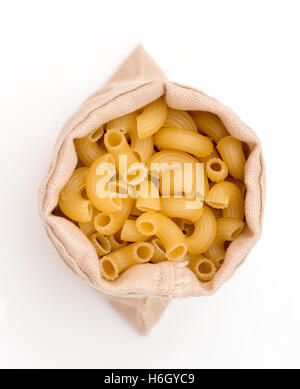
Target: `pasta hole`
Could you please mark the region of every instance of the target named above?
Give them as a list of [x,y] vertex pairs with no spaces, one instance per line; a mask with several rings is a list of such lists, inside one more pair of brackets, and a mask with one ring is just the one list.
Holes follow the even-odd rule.
[[187,236],[191,236],[194,232],[195,229],[193,224],[188,224],[184,226],[183,233]]
[[211,164],[210,167],[213,171],[218,172],[220,172],[222,169],[221,165],[219,163],[215,162]]
[[183,257],[186,252],[186,247],[183,245],[178,245],[167,253],[168,257],[171,259],[179,259],[179,258]]
[[114,266],[111,262],[110,260],[106,259],[102,261],[102,266],[103,270],[107,277],[107,278],[111,279],[115,279],[117,277],[117,273]]
[[207,274],[211,273],[212,269],[212,267],[211,263],[207,261],[204,261],[198,265],[198,271],[202,274]]
[[97,224],[101,227],[105,227],[110,224],[111,219],[109,215],[105,214],[99,214],[96,219],[97,220]]
[[220,259],[217,261],[219,266],[221,266],[224,262],[224,258],[223,258],[221,259]]
[[88,200],[89,200],[88,196],[87,195],[86,188],[85,190],[85,185],[81,188],[80,192],[80,196],[85,199]]
[[154,235],[155,231],[155,226],[150,222],[143,222],[140,224],[140,228],[143,234],[144,233],[146,235]]
[[151,251],[151,248],[147,245],[142,245],[137,248],[137,255],[140,259],[144,261],[149,260],[152,256],[153,252],[153,248]]
[[118,132],[113,132],[113,131],[107,134],[107,142],[108,142],[110,146],[115,148],[119,146],[122,142],[123,140],[123,136]]
[[225,241],[224,244],[224,248],[226,251],[229,246],[231,242],[229,241]]

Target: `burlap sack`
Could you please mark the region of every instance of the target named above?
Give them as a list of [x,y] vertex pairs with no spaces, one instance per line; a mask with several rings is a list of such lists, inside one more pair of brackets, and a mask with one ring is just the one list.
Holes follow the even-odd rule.
[[[39,201],[40,213],[49,237],[63,260],[76,275],[98,291],[107,296],[116,308],[143,333],[147,333],[160,317],[170,299],[176,297],[200,296],[213,294],[228,280],[243,261],[261,234],[265,187],[265,172],[261,146],[257,136],[232,110],[197,89],[169,81],[142,47],[138,47],[123,64],[103,89],[96,92],[84,102],[74,116],[67,121],[59,137],[49,171],[40,189]],[[84,136],[94,129],[115,118],[138,109],[165,94],[167,105],[176,109],[209,111],[218,115],[231,134],[248,145],[249,153],[245,169],[245,180],[247,191],[245,204],[246,226],[242,234],[229,246],[224,263],[212,281],[202,284],[191,271],[182,263],[163,262],[158,264],[146,264],[134,266],[122,274],[117,280],[110,282],[100,277],[97,254],[91,243],[78,227],[67,220],[52,213],[57,205],[59,193],[71,175],[77,163],[77,159],[73,139]]]

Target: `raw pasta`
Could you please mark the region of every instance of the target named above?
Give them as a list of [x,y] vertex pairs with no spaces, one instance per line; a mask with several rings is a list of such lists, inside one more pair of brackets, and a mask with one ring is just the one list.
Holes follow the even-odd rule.
[[224,262],[228,245],[242,233],[244,225],[244,198],[245,194],[244,169],[246,161],[241,142],[229,134],[220,119],[211,112],[187,112],[168,107],[162,97],[139,110],[112,120],[82,138],[75,139],[76,150],[82,167],[76,168],[60,194],[58,203],[61,214],[78,225],[94,247],[99,257],[99,270],[102,277],[109,281],[114,280],[130,267],[148,262],[154,266],[166,261],[176,262],[184,261],[200,282],[210,281]]

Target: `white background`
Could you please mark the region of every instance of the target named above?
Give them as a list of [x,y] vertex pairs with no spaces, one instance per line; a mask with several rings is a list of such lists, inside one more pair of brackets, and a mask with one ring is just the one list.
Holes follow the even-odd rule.
[[[0,367],[88,368],[171,368],[275,368],[300,367],[300,291],[299,220],[300,62],[299,49],[300,27],[300,2],[296,0],[270,1],[201,1],[197,0],[105,1],[0,1],[0,69],[1,193],[0,249],[1,257],[0,280]],[[138,43],[142,43],[171,79],[197,87],[233,108],[245,122],[255,130],[261,139],[267,166],[268,192],[262,238],[233,278],[214,296],[173,301],[161,320],[148,337],[139,336],[102,297],[75,278],[62,262],[46,236],[37,212],[37,191],[49,164],[56,138],[64,122],[87,96],[104,83]]]

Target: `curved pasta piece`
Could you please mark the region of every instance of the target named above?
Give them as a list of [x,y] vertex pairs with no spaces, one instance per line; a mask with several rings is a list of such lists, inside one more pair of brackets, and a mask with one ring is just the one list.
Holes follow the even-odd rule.
[[217,269],[213,261],[201,255],[189,255],[189,262],[188,267],[193,271],[200,281],[206,282],[212,280],[216,273]]
[[227,166],[224,161],[223,161],[219,158],[212,158],[207,162],[206,167],[206,172],[209,179],[214,182],[217,183],[221,182],[225,180],[228,174],[228,170]]
[[167,260],[165,253],[165,249],[161,241],[157,238],[153,238],[150,242],[153,246],[154,248],[154,252],[153,256],[151,260],[152,263],[159,263]]
[[92,217],[93,211],[92,204],[90,200],[84,198],[82,195],[86,188],[85,182],[88,171],[88,167],[82,167],[74,170],[74,171],[70,178],[60,193],[58,203],[61,210],[66,216],[75,221],[84,223],[90,221]]
[[186,242],[189,253],[194,254],[200,254],[206,251],[213,243],[215,239],[217,231],[217,226],[216,219],[214,214],[207,206],[203,206],[203,211],[202,215],[198,221],[194,223],[194,231],[191,236],[186,238]]
[[86,189],[87,195],[96,209],[103,212],[110,213],[115,213],[120,211],[122,207],[122,200],[115,192],[115,196],[109,193],[109,183],[112,178],[116,176],[116,171],[114,158],[111,154],[107,153],[96,160],[89,169],[86,179]]
[[212,113],[204,111],[193,111],[192,116],[197,124],[198,128],[203,132],[206,134],[217,143],[224,137],[225,137],[229,134],[227,130],[221,121],[218,116]]
[[97,233],[93,233],[89,238],[91,242],[95,248],[97,252],[98,256],[102,256],[109,253],[111,250],[111,246],[110,242],[108,238],[96,232]]
[[131,143],[130,146],[138,160],[145,163],[150,159],[153,153],[153,138],[150,136],[141,140],[138,136],[137,127],[137,120],[138,112],[134,112],[129,114],[113,120],[107,124],[106,129],[112,129],[121,130],[125,132],[129,135]]
[[133,199],[129,198],[122,199],[122,206],[121,210],[115,213],[99,213],[95,218],[94,223],[96,231],[103,235],[112,235],[119,231],[122,227],[126,219],[128,219],[133,202]]
[[211,247],[204,253],[204,255],[214,261],[217,267],[219,268],[223,262],[226,252],[225,245],[224,247],[225,242],[230,242],[237,238],[240,234],[244,227],[244,223],[240,219],[227,217],[217,219],[217,232],[215,240]]
[[84,137],[75,139],[74,140],[76,151],[80,160],[85,166],[89,167],[96,159],[100,157],[107,152],[99,146],[97,142],[102,136],[104,131],[103,130],[103,126]]
[[165,102],[163,98],[159,98],[151,103],[144,107],[142,113],[137,116],[137,130],[139,138],[142,139],[146,138],[152,135],[158,131],[163,125],[167,118],[167,107]]
[[129,242],[135,242],[144,241],[148,240],[149,237],[140,233],[137,228],[136,226],[136,222],[135,220],[127,219],[124,224],[121,230],[121,240]]
[[[160,198],[161,206],[161,212],[165,215],[172,218],[181,218],[189,220],[195,222],[200,218],[203,212],[203,199],[188,200],[185,198],[176,198],[172,197],[170,198]],[[190,203],[192,206],[189,207]]]
[[195,122],[191,115],[187,112],[182,110],[173,109],[168,107],[168,113],[167,118],[163,126],[164,127],[179,128],[185,130],[191,131],[196,133],[198,132],[196,123]]
[[224,181],[214,185],[210,190],[208,194],[205,199],[206,203],[212,207],[216,208],[223,209],[223,217],[234,217],[243,220],[244,216],[244,200],[242,195],[240,191],[236,185],[230,182]]
[[236,179],[243,180],[244,176],[244,171],[246,159],[243,150],[241,141],[237,139],[232,136],[227,136],[217,143],[217,148],[222,158],[225,162],[228,168],[229,174]]
[[110,254],[105,256],[100,259],[100,273],[102,277],[108,280],[113,280],[117,278],[122,272],[131,267],[137,264],[140,264],[148,262],[152,259],[154,250],[153,246],[149,243],[145,242],[137,242],[126,246],[110,253]]
[[166,216],[156,212],[146,212],[137,218],[136,223],[137,229],[143,234],[149,236],[155,235],[159,238],[165,248],[166,252],[166,257],[171,261],[177,261],[183,259],[187,251],[187,248],[184,235],[176,223]]
[[200,134],[189,131],[176,128],[162,128],[154,135],[154,144],[160,149],[173,149],[182,151],[190,153],[197,157],[204,157],[212,153],[213,149],[213,145],[211,139],[207,137]]

